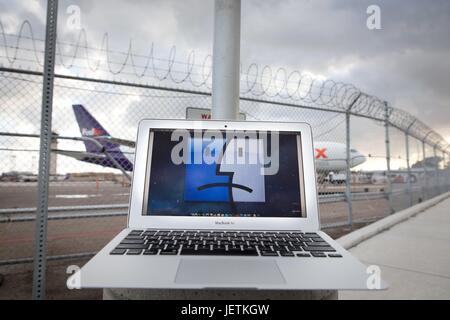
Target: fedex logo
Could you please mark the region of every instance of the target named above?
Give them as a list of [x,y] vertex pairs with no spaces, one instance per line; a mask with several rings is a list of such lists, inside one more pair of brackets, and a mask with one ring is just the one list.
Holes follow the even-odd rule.
[[85,128],[82,128],[81,132],[83,136],[100,136],[105,134],[103,130],[96,128],[89,129]]
[[322,159],[326,159],[328,158],[326,154],[326,152],[327,148],[317,148],[315,149],[316,153],[315,158],[317,159],[324,158]]

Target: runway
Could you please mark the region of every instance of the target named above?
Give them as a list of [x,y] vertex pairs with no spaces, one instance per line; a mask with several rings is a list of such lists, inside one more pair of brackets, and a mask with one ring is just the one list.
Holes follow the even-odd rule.
[[[85,205],[114,204],[124,204],[128,203],[129,187],[110,181],[101,181],[97,183],[94,181],[76,181],[72,182],[51,182],[49,190],[49,206],[53,207]],[[11,208],[30,208],[36,206],[37,196],[37,183],[13,182],[0,182],[0,209]]]
[[[119,231],[126,226],[126,217],[129,187],[111,182],[102,182],[97,185],[93,182],[79,182],[73,183],[57,182],[50,185],[49,207],[57,209],[49,213],[49,217],[57,217],[81,214],[87,215],[96,214],[115,214],[119,216],[94,217],[86,217],[74,219],[66,219],[50,220],[48,227],[48,255],[58,255],[81,252],[93,252],[98,250]],[[22,222],[0,222],[0,260],[13,259],[32,257],[34,237],[34,221],[26,221]],[[35,206],[36,192],[36,184],[17,183],[2,183],[0,189],[1,209],[24,208],[31,208]],[[370,220],[376,217],[383,217],[390,211],[386,199],[353,201],[354,220]],[[348,210],[347,204],[343,201],[320,204],[321,224],[332,224],[347,221]],[[3,212],[0,217],[7,217],[11,218],[24,217],[34,218],[34,213],[30,212],[9,214]],[[86,206],[95,206],[115,205],[119,207],[108,209],[86,209]],[[79,207],[82,206],[83,210],[72,209],[68,210],[57,210],[64,207]]]

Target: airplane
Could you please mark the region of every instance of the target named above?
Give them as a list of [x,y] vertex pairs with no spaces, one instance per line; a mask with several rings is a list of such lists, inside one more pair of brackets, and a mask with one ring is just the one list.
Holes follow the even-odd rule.
[[[134,154],[132,153],[122,151],[121,146],[135,147],[135,143],[131,141],[113,138],[103,127],[86,109],[83,105],[73,105],[72,107],[80,130],[81,136],[95,139],[95,140],[101,144],[102,148],[90,141],[83,141],[85,147],[85,151],[53,150],[52,151],[62,155],[68,156],[76,159],[80,161],[96,164],[105,167],[109,167],[129,171],[133,171]],[[115,163],[102,152],[105,151],[117,162]],[[117,167],[116,163],[122,167],[120,168]]]
[[[134,154],[129,152],[125,152],[121,150],[121,146],[135,148],[135,142],[128,140],[112,137],[94,117],[89,112],[83,105],[76,104],[72,106],[80,130],[81,136],[96,139],[102,146],[103,150],[92,142],[88,141],[84,141],[86,151],[51,150],[60,154],[71,157],[81,161],[100,165],[106,167],[117,168],[116,164],[107,157],[103,151],[108,152],[116,161],[120,166],[123,171],[133,171]],[[342,171],[346,169],[346,145],[342,143],[332,142],[322,142],[318,141],[314,143],[314,149],[316,161],[316,169],[321,172]],[[365,162],[367,158],[353,147],[350,151],[351,155],[351,160],[350,167],[355,167]]]
[[[316,170],[323,172],[338,172],[346,170],[347,164],[347,152],[346,145],[343,143],[324,141],[317,141],[313,143],[314,147],[316,166]],[[363,163],[367,160],[366,156],[361,153],[357,150],[353,148],[350,148],[350,168],[355,167]]]

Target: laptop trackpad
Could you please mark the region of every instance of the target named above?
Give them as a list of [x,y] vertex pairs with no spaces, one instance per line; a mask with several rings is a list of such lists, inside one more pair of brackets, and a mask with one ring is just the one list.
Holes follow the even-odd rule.
[[205,259],[199,258],[183,258],[179,265],[175,280],[176,283],[193,284],[205,284],[209,285],[220,284],[235,284],[239,287],[245,287],[249,284],[279,284],[286,283],[275,260],[255,259],[233,259],[209,258]]

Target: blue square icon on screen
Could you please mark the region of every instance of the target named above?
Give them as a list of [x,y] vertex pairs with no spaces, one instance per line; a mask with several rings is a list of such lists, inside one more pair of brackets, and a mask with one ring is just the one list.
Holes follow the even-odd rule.
[[[212,151],[207,150],[217,161],[210,164],[205,162],[203,156],[207,147],[208,149],[208,142],[202,141],[198,138],[191,138],[190,149],[190,154],[192,163],[186,164],[184,197],[184,201],[214,202],[265,202],[265,192],[263,166],[257,163],[243,163],[235,160],[238,154],[249,159],[249,153],[256,151],[244,146],[238,144],[235,139],[228,142],[222,156],[217,155]],[[226,144],[225,139],[222,144]]]
[[[200,201],[223,202],[229,202],[229,190],[228,186],[230,179],[230,177],[226,175],[217,175],[218,166],[217,163],[207,164],[202,157],[201,163],[194,163],[200,161],[193,161],[197,157],[202,156],[207,146],[206,142],[197,140],[197,138],[191,138],[190,149],[190,155],[193,163],[186,164],[185,181],[184,200],[189,201]],[[213,153],[212,156],[216,156]],[[199,147],[201,143],[201,148]]]

